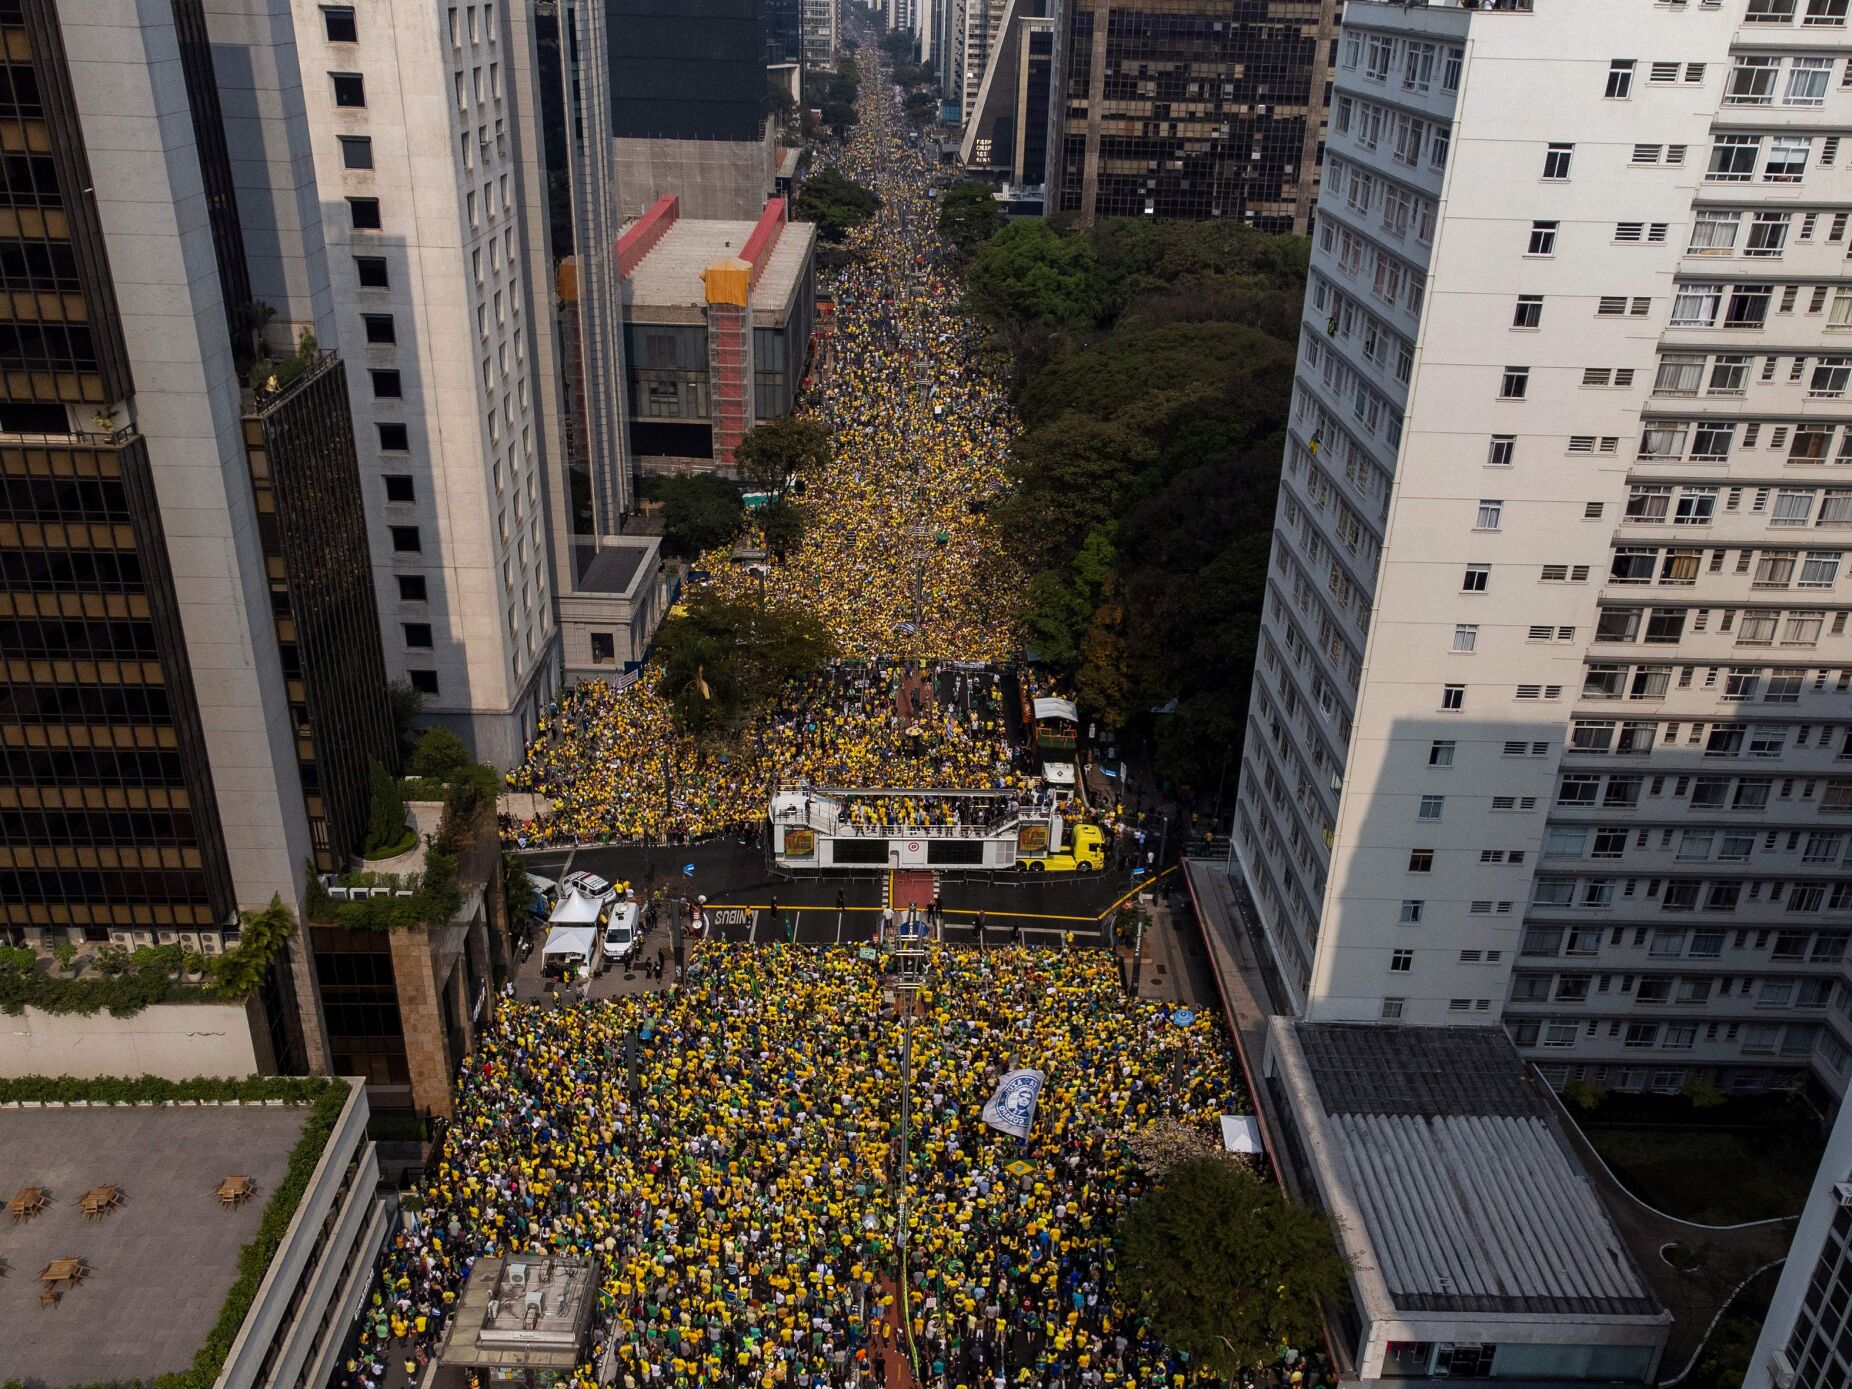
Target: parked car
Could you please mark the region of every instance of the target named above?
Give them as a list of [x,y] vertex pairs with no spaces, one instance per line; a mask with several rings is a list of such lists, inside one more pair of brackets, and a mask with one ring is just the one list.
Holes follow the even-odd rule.
[[641,937],[639,908],[635,902],[623,902],[612,907],[604,932],[603,951],[606,958],[620,965],[628,964],[640,945]]

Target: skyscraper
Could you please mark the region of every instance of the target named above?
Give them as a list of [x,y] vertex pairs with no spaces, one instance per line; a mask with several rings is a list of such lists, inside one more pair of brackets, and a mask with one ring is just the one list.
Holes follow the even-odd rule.
[[1844,1089],[1847,1021],[1833,1000],[1852,926],[1848,601],[1844,538],[1852,507],[1834,462],[1852,458],[1848,218],[1838,123],[1848,114],[1846,6],[1821,0],[1733,0],[1619,8],[1592,0],[1407,6],[1351,0],[1345,17],[1233,847],[1293,1003],[1313,1019],[1442,1023],[1499,1017],[1548,1078],[1670,1091],[1699,1078],[1739,1091],[1789,1083],[1809,1067]]
[[[283,0],[177,1],[156,18],[128,0],[4,0],[6,119],[18,140],[0,196],[0,280],[9,292],[0,343],[0,768],[0,916],[8,935],[219,951],[237,937],[240,909],[302,904],[304,868],[340,866],[365,830],[368,760],[394,758],[346,394],[317,203],[300,154],[306,127]],[[312,986],[299,940],[265,990],[274,1063],[285,1069],[324,1064]]]
[[426,715],[456,729],[484,761],[512,766],[559,680],[547,515],[557,431],[557,401],[529,7],[490,1],[440,6],[398,0],[384,6],[296,5],[296,39],[315,179],[322,194],[329,275],[353,402],[387,670],[422,692]]
[[838,0],[801,0],[803,59],[804,67],[821,69],[833,67],[836,61],[839,23]]
[[[1054,96],[1049,105],[1049,211],[1077,213],[1084,222],[1111,216],[1233,218],[1267,231],[1306,230],[1316,191],[1337,0],[1140,0],[1061,0],[1055,11]],[[966,43],[978,45],[977,74],[967,62],[967,108],[975,100],[984,49],[994,35],[999,0],[970,0]]]

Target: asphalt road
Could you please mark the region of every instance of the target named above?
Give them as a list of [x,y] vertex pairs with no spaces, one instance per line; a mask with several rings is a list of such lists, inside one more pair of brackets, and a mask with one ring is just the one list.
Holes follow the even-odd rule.
[[[557,880],[569,871],[589,870],[613,881],[628,881],[640,897],[665,883],[678,895],[707,897],[707,908],[742,908],[736,912],[720,911],[713,927],[721,939],[769,941],[781,934],[769,917],[773,902],[800,943],[839,944],[873,939],[896,878],[884,870],[863,874],[778,878],[768,870],[762,849],[726,841],[684,847],[619,847],[538,851],[524,855],[530,872]],[[1103,940],[1101,918],[1133,888],[1126,873],[939,875],[940,900],[946,919],[946,939],[956,943],[975,942],[975,916],[982,910],[991,941],[1000,943],[1012,928],[1020,928],[1024,940],[1054,944],[1071,931],[1077,944]]]

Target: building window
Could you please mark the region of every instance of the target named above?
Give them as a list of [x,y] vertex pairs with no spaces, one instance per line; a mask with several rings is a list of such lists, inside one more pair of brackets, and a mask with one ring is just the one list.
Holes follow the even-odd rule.
[[1413,873],[1431,873],[1435,856],[1432,850],[1418,850],[1410,850],[1407,871]]
[[1451,649],[1455,652],[1468,653],[1475,651],[1478,628],[1477,624],[1455,624]]
[[321,12],[327,41],[335,43],[354,43],[358,40],[355,8],[348,6],[323,6]]
[[433,643],[431,623],[402,623],[404,642],[408,648],[421,649],[430,649]]
[[1566,180],[1569,176],[1574,148],[1573,144],[1550,144],[1547,148],[1542,177],[1546,180]]
[[1498,467],[1509,467],[1514,463],[1515,443],[1515,436],[1501,435],[1493,435],[1489,441],[1487,461],[1487,466]]
[[1512,327],[1523,329],[1535,329],[1540,327],[1543,299],[1542,295],[1521,295],[1517,297]]
[[1406,949],[1392,951],[1390,967],[1391,972],[1407,973],[1412,971],[1413,951]]
[[428,598],[426,577],[422,575],[396,575],[399,598],[401,602],[425,602]]
[[615,662],[615,649],[614,634],[607,632],[591,632],[590,637],[591,661],[596,664],[610,664]]
[[422,547],[420,529],[415,525],[399,525],[389,527],[393,549],[397,553],[422,553]]
[[1430,743],[1428,758],[1428,765],[1436,767],[1452,767],[1457,743],[1453,740],[1435,740]]
[[396,342],[396,332],[394,318],[389,314],[363,314],[362,318],[365,332],[365,341],[370,344],[391,344]]
[[1502,371],[1499,398],[1507,400],[1523,400],[1527,394],[1530,369],[1526,366],[1506,366]]
[[1448,684],[1443,686],[1443,692],[1441,707],[1443,711],[1459,711],[1463,709],[1465,688],[1464,684]]
[[371,138],[364,136],[339,136],[343,167],[352,170],[370,170],[374,168]]
[[1532,221],[1527,246],[1527,254],[1535,256],[1548,256],[1554,254],[1559,224],[1555,221]]
[[1489,565],[1470,565],[1465,568],[1462,584],[1462,592],[1486,592],[1489,584]]
[[1381,1019],[1386,1020],[1399,1020],[1403,1015],[1405,999],[1397,997],[1386,997],[1382,1000],[1381,1011]]
[[409,452],[409,435],[408,426],[403,423],[382,423],[376,425],[379,446],[382,451],[393,452]]
[[1437,795],[1425,795],[1420,798],[1418,813],[1418,819],[1425,821],[1439,821],[1442,817],[1444,806],[1444,797]]
[[364,79],[359,73],[329,73],[335,107],[341,108],[362,108],[366,106]]
[[415,490],[413,478],[410,474],[390,473],[383,475],[386,501],[396,503],[411,503],[415,501]]
[[1611,61],[1607,77],[1604,96],[1609,99],[1628,99],[1631,94],[1631,86],[1636,65],[1634,60],[1617,60]]
[[401,399],[403,394],[401,373],[397,370],[376,369],[369,372],[374,399]]
[[435,671],[426,669],[408,669],[407,674],[409,682],[413,688],[421,694],[435,696],[439,693],[438,679]]
[[381,226],[381,216],[379,199],[371,197],[350,197],[346,199],[349,206],[351,226],[354,230],[379,230]]
[[1418,924],[1422,921],[1425,903],[1418,899],[1405,899],[1400,903],[1399,924]]
[[1502,500],[1494,499],[1481,499],[1478,504],[1476,516],[1475,528],[1481,530],[1497,530],[1500,526],[1502,514]]
[[386,260],[382,257],[368,256],[355,256],[354,260],[359,288],[388,288],[389,284]]

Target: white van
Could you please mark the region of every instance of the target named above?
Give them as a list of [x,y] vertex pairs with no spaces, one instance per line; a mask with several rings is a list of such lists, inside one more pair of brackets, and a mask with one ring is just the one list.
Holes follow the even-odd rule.
[[606,958],[619,965],[627,964],[638,949],[641,937],[639,905],[633,901],[622,901],[611,906],[603,938],[603,952]]

